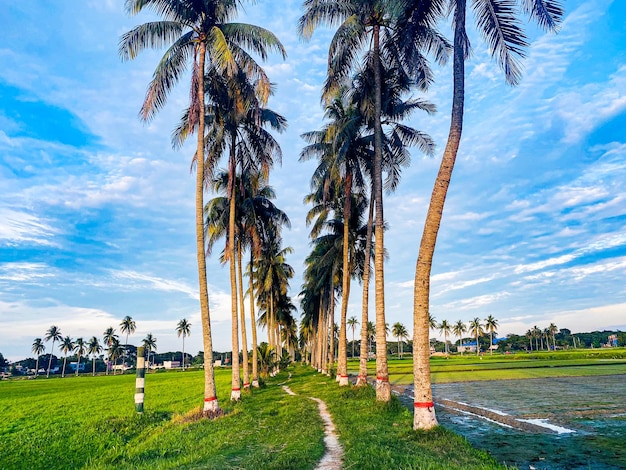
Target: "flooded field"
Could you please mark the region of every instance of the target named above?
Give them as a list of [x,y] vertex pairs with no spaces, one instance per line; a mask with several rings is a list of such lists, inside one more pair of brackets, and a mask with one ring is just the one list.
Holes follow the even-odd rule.
[[487,450],[503,463],[523,469],[626,469],[626,375],[592,377],[569,377],[453,383],[432,385],[440,423],[466,437],[474,446]]

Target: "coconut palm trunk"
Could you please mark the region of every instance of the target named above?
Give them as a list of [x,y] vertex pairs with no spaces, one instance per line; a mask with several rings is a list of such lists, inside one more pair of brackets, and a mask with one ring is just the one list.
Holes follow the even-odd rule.
[[244,390],[249,390],[250,384],[249,365],[247,343],[247,335],[245,321],[245,310],[244,306],[245,302],[243,290],[242,252],[241,251],[241,242],[237,241],[237,259],[238,281],[240,308],[240,319],[242,342],[243,366],[243,384]]
[[232,365],[231,401],[239,401],[241,396],[240,387],[239,346],[239,339],[237,293],[235,243],[236,200],[235,193],[236,153],[236,133],[233,133],[231,140],[229,167],[228,193],[230,206],[229,215],[228,244],[228,252],[230,272],[231,296],[231,317]]
[[218,414],[220,410],[217,398],[213,365],[213,356],[208,291],[207,284],[203,211],[204,211],[203,195],[204,187],[204,139],[205,121],[204,76],[206,53],[206,40],[200,40],[198,48],[198,68],[194,71],[197,75],[198,101],[200,108],[198,115],[198,126],[196,155],[196,214],[196,241],[201,313],[203,336],[204,358],[204,377],[205,381],[203,414],[208,417]]
[[356,386],[362,386],[367,385],[367,368],[369,336],[367,329],[369,318],[368,312],[369,310],[369,291],[370,269],[370,260],[373,226],[374,202],[373,193],[370,197],[370,201],[367,230],[366,238],[365,259],[363,275],[362,317],[361,324],[360,347],[360,358],[359,371]]
[[464,97],[464,61],[466,33],[465,28],[465,0],[456,3],[454,42],[453,75],[453,100],[449,135],[438,174],[433,189],[425,223],[416,266],[414,293],[414,387],[415,394],[414,412],[414,429],[430,429],[438,424],[433,404],[430,377],[430,353],[428,333],[429,329],[428,319],[431,269],[437,236],[441,221],[445,201],[461,139],[463,119]]
[[334,311],[335,307],[334,294],[334,286],[331,280],[330,303],[328,315],[328,327],[329,337],[328,360],[328,367],[327,371],[330,376],[334,367],[335,357],[335,350],[334,321]]
[[257,333],[255,313],[255,306],[254,283],[253,276],[254,256],[253,251],[251,248],[250,257],[250,277],[249,282],[250,312],[252,336],[252,387],[259,387],[258,362],[258,352]]
[[343,218],[343,261],[342,284],[342,299],[339,338],[338,362],[337,375],[340,387],[349,385],[347,370],[347,313],[350,289],[350,285],[349,238],[351,203],[352,175],[348,167],[347,169],[345,179]]
[[96,358],[94,354],[94,357],[92,359],[92,376],[95,376],[95,368]]
[[54,338],[53,338],[51,350],[50,355],[49,362],[47,370],[47,374],[46,377],[49,378],[51,366],[52,359],[55,340]]
[[375,99],[374,138],[374,193],[376,209],[375,220],[375,279],[376,333],[376,397],[378,401],[388,402],[391,397],[391,391],[389,381],[387,359],[384,287],[384,226],[382,180],[382,126],[381,122],[382,104],[382,87],[380,53],[380,26],[376,23],[373,27],[373,50]]

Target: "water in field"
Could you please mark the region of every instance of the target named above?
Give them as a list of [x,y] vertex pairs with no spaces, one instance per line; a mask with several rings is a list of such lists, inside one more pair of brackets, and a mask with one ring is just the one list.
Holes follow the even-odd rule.
[[[613,376],[553,378],[471,382],[432,385],[435,401],[442,400],[449,406],[437,406],[437,416],[441,424],[464,436],[475,446],[488,451],[501,462],[522,469],[603,469],[626,469],[626,374]],[[517,429],[506,424],[518,422],[536,424],[539,432]],[[494,421],[466,412],[468,410],[485,410],[485,415],[494,417]],[[457,409],[447,401],[459,403]]]

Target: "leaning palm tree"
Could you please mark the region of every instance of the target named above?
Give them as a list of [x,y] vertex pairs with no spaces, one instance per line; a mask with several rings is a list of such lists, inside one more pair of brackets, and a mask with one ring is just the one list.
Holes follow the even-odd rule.
[[185,337],[190,336],[190,330],[191,324],[187,320],[183,318],[183,319],[179,321],[176,328],[177,336],[180,337],[182,336],[183,345],[182,354],[183,359],[182,364],[182,370],[185,371]]
[[474,335],[476,342],[476,351],[477,357],[480,353],[479,336],[484,334],[483,326],[479,318],[475,317],[474,319],[470,321],[468,331]]
[[136,331],[136,323],[129,315],[125,316],[120,324],[120,331],[126,334],[126,340],[124,350],[124,356],[128,357],[128,336]]
[[44,352],[45,352],[45,347],[43,343],[41,338],[36,338],[33,343],[32,346],[32,351],[36,356],[36,364],[35,377],[39,376],[38,375],[39,367],[38,368],[40,355]]
[[134,59],[143,49],[160,47],[171,44],[156,69],[141,110],[142,120],[150,120],[165,104],[168,94],[180,78],[190,59],[193,63],[190,115],[192,116],[190,130],[197,133],[196,150],[193,160],[196,167],[196,245],[205,363],[204,416],[213,416],[220,413],[216,392],[213,365],[211,328],[207,284],[203,212],[204,208],[203,195],[205,178],[213,170],[211,161],[205,171],[205,76],[207,64],[230,76],[240,67],[245,70],[258,81],[262,96],[269,96],[271,85],[265,74],[244,48],[248,48],[265,60],[268,48],[276,50],[285,56],[284,48],[272,33],[262,28],[228,21],[236,15],[240,1],[221,1],[213,0],[186,2],[167,0],[126,0],[126,10],[134,15],[146,8],[151,9],[165,19],[138,26],[123,36],[120,42],[119,52],[123,59]]
[[60,329],[56,326],[52,325],[47,331],[44,337],[44,341],[52,340],[51,352],[48,366],[47,371],[47,378],[49,378],[50,371],[54,346],[54,342],[62,340],[62,335]]
[[457,352],[460,351],[462,356],[463,354],[462,339],[463,335],[467,330],[465,323],[461,320],[459,320],[453,325],[452,329],[453,333],[458,336],[459,340],[459,345],[457,351]]
[[[466,28],[466,0],[436,0],[428,3],[433,6],[428,13],[434,14],[434,21],[447,11],[451,12],[454,32],[453,47],[453,98],[449,135],[431,196],[417,257],[414,288],[414,354],[419,360],[414,362],[414,388],[415,396],[425,397],[423,403],[430,404],[432,400],[427,334],[423,333],[428,331],[428,315],[430,299],[430,277],[435,246],[443,212],[444,206],[462,135],[465,89],[465,62],[470,55],[470,43]],[[521,77],[520,59],[524,57],[527,44],[526,37],[517,17],[517,5],[521,4],[522,10],[546,30],[555,30],[562,19],[563,12],[560,0],[473,0],[474,14],[479,31],[488,44],[490,52],[496,58],[504,71],[507,83],[517,84]],[[412,32],[414,25],[418,25],[425,15],[424,2],[414,0],[405,3],[404,22],[398,32],[401,37],[413,38]],[[414,429],[430,429],[437,425],[434,407],[415,408]]]
[[80,375],[79,374],[80,363],[81,357],[85,354],[87,345],[82,337],[78,337],[74,343],[74,351],[77,355],[77,359],[76,376]]
[[485,320],[485,327],[490,334],[490,355],[492,355],[493,351],[493,335],[497,330],[498,325],[498,321],[492,316],[494,315],[489,315]]
[[97,337],[93,335],[87,343],[87,350],[88,354],[92,355],[92,375],[95,376],[95,371],[96,359],[98,355],[102,352],[102,348]]
[[67,354],[74,349],[74,343],[71,337],[67,336],[60,341],[59,350],[64,353],[64,358],[62,370],[62,378],[66,377],[65,376],[66,363],[67,359]]
[[440,332],[440,333],[444,335],[445,347],[445,351],[447,357],[449,355],[448,340],[448,336],[450,333],[452,329],[452,328],[451,324],[446,320],[442,320],[438,327]]

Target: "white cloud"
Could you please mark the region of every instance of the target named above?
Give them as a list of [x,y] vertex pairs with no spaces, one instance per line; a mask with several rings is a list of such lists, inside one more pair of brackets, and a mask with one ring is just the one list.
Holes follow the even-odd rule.
[[18,211],[4,207],[0,207],[0,218],[3,222],[0,225],[0,243],[8,246],[31,245],[56,246],[54,239],[57,235],[61,234],[61,230],[52,226],[50,222],[44,219],[23,211]]

